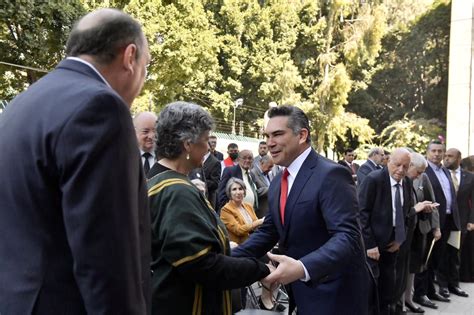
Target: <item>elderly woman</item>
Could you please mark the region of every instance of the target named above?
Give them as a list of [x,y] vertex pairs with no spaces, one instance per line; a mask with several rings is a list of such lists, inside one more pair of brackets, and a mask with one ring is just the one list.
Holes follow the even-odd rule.
[[414,208],[417,214],[414,218],[411,228],[409,226],[409,231],[407,239],[407,245],[411,245],[406,248],[408,256],[407,267],[405,270],[406,284],[404,296],[404,304],[412,313],[422,313],[425,311],[421,308],[414,305],[412,298],[412,293],[414,285],[414,274],[423,271],[427,257],[430,243],[433,238],[438,239],[440,235],[438,214],[434,197],[434,193],[430,182],[427,176],[424,172],[428,164],[425,159],[421,154],[412,152],[410,155],[411,161],[410,166],[407,172],[407,176],[413,180],[414,198],[416,204]]
[[271,272],[265,264],[255,259],[230,258],[229,242],[225,227],[205,197],[190,181],[186,175],[193,169],[200,167],[207,148],[209,133],[213,126],[213,121],[209,114],[198,105],[184,102],[175,102],[166,106],[159,115],[157,122],[157,152],[160,157],[157,174],[148,181],[152,226],[152,314],[162,315],[171,314],[231,314],[231,298],[228,289],[244,287],[267,276]]
[[243,201],[246,194],[246,186],[243,180],[233,177],[228,180],[225,191],[229,201],[225,204],[221,210],[221,218],[226,226],[230,240],[240,244],[244,242],[248,238],[251,233],[263,223],[263,218],[258,220],[252,205]]

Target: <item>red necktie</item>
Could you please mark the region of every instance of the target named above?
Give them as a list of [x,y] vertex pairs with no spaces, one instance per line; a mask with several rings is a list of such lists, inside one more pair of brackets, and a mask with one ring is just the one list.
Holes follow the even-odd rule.
[[285,169],[282,176],[281,183],[280,202],[280,209],[281,221],[283,225],[284,223],[285,208],[286,204],[288,191],[288,180],[287,178],[289,174],[287,167]]

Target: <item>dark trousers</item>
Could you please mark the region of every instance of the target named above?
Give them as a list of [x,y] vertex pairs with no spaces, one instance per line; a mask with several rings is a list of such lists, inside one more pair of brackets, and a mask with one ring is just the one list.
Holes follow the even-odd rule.
[[448,244],[447,242],[449,238],[451,231],[455,230],[454,222],[451,215],[447,215],[445,227],[441,229],[442,238],[436,242],[434,249],[433,255],[435,266],[435,272],[438,283],[440,287],[444,287],[459,286],[459,267],[460,263],[459,250]]
[[394,292],[396,281],[396,264],[398,252],[392,253],[386,251],[380,250],[380,257],[378,262],[371,260],[370,263],[374,272],[374,275],[378,276],[377,282],[378,288],[379,305],[380,309],[380,314],[390,314],[390,306],[396,302],[395,292]]

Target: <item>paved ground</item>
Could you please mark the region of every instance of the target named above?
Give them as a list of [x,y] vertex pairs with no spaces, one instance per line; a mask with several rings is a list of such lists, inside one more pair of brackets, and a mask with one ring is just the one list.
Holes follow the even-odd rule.
[[[451,302],[447,303],[439,302],[435,301],[439,308],[436,310],[425,308],[425,315],[474,315],[474,283],[461,283],[460,287],[469,294],[468,298],[461,297],[451,294]],[[254,285],[255,292],[258,296],[260,294],[260,290],[258,286]],[[281,314],[288,314],[285,312]],[[407,313],[410,314],[415,314],[413,313]],[[255,314],[258,315],[258,313]]]
[[[468,298],[461,297],[451,294],[451,302],[447,303],[439,302],[435,301],[439,308],[436,310],[425,308],[425,315],[437,315],[441,314],[446,315],[474,315],[474,283],[461,283],[460,287],[469,294]],[[408,314],[413,314],[412,312]]]

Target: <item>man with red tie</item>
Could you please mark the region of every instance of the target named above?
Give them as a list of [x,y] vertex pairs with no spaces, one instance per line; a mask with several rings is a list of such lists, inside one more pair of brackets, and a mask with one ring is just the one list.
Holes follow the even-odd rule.
[[352,176],[355,182],[357,179],[357,172],[360,166],[357,163],[353,162],[356,156],[355,153],[354,149],[350,148],[346,148],[344,152],[344,158],[345,159],[338,161],[339,164],[346,167],[350,171]]
[[260,257],[269,251],[278,243],[280,251],[283,255],[268,254],[272,260],[279,263],[277,269],[267,277],[268,282],[290,284],[290,310],[296,305],[299,314],[368,314],[369,284],[370,279],[365,260],[365,252],[357,219],[357,201],[354,183],[349,173],[341,166],[317,154],[310,146],[310,129],[308,119],[302,110],[293,106],[281,106],[269,109],[269,121],[266,129],[267,143],[271,156],[276,164],[286,167],[282,174],[274,178],[269,189],[269,211],[262,226],[242,245],[233,250],[233,257]]

